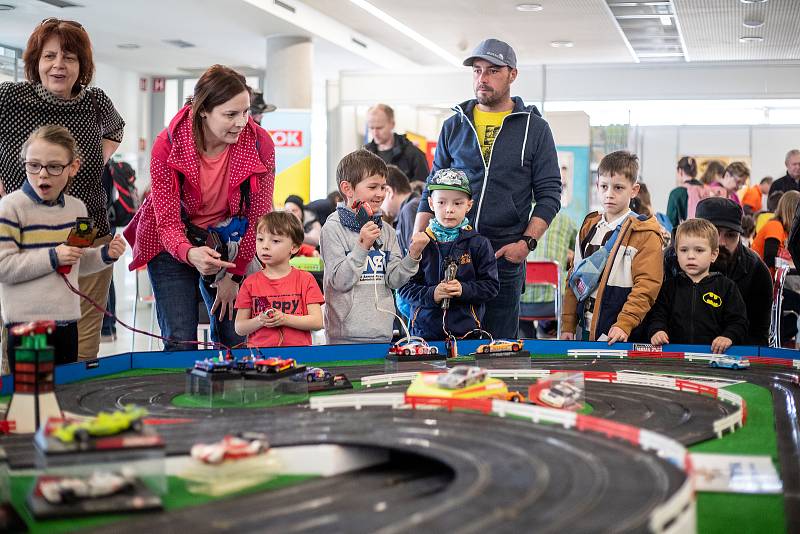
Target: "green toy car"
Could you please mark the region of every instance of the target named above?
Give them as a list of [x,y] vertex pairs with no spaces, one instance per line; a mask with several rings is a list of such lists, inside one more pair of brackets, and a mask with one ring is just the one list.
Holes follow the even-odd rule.
[[143,427],[143,419],[147,414],[147,410],[133,405],[126,405],[123,410],[119,410],[111,413],[101,412],[93,419],[86,421],[61,425],[52,431],[51,435],[65,443],[71,443],[76,442],[87,443],[91,437],[98,437],[115,435],[130,429],[139,432]]

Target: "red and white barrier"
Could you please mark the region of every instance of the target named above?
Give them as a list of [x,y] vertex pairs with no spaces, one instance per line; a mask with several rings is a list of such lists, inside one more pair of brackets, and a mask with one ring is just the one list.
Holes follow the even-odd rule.
[[586,415],[579,415],[574,412],[506,401],[485,399],[453,399],[406,396],[400,393],[385,394],[354,394],[314,397],[310,399],[311,408],[321,411],[328,408],[347,407],[359,409],[363,406],[383,406],[397,408],[408,406],[412,408],[461,409],[493,414],[502,417],[510,415],[530,420],[535,423],[541,422],[561,425],[565,428],[574,428],[579,431],[600,433],[612,439],[621,439],[643,450],[653,451],[659,456],[666,459],[686,473],[686,479],[683,485],[664,503],[655,508],[649,518],[649,528],[654,533],[673,534],[696,531],[695,506],[691,465],[688,459],[688,452],[680,443],[665,436],[628,425]]

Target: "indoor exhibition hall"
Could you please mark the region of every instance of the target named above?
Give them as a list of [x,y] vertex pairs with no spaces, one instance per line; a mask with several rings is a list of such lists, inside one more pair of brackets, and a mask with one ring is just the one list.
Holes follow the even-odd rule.
[[0,0],[0,532],[199,533],[649,532],[659,534],[800,533],[800,166],[800,0],[405,0]]

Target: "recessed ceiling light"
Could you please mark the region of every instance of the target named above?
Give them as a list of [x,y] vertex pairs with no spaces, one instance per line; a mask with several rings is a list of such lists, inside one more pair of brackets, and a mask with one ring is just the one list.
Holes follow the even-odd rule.
[[765,3],[769,0],[739,0],[742,2],[740,3],[749,4],[758,4]]
[[763,20],[751,19],[747,19],[743,21],[743,26],[747,28],[758,28],[762,27],[765,23]]
[[570,48],[574,46],[574,42],[566,40],[557,40],[551,42],[550,45],[555,48]]
[[742,43],[750,43],[763,42],[764,38],[760,36],[744,36],[739,38],[739,42]]
[[7,11],[14,10],[16,6],[8,4],[0,4],[0,11]]
[[521,4],[518,4],[516,7],[517,10],[523,12],[535,12],[542,11],[544,7],[540,4],[534,3],[525,3]]
[[135,43],[123,43],[117,45],[118,48],[126,50],[130,50],[139,49],[140,47],[141,46]]

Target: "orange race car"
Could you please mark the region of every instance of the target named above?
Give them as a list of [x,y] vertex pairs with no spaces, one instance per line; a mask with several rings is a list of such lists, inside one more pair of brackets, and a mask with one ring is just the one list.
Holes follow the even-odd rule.
[[504,340],[494,340],[488,344],[479,345],[476,349],[477,354],[478,353],[507,352],[517,352],[523,349],[524,344],[524,340],[518,339],[514,341]]

